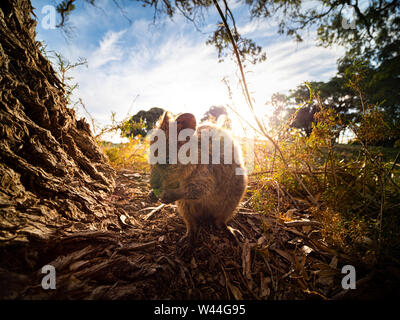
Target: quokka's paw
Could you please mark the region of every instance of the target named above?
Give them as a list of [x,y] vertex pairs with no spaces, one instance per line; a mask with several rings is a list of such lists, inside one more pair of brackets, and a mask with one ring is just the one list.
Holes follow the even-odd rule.
[[148,194],[147,195],[147,200],[153,203],[158,201],[159,199],[157,197],[156,192],[155,194],[154,190],[150,190]]

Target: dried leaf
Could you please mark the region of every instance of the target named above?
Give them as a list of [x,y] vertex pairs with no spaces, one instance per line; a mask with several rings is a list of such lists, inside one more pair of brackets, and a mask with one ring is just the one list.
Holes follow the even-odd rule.
[[312,252],[313,250],[311,247],[304,245],[301,247],[301,250],[306,256]]
[[269,248],[274,251],[291,263],[294,263],[294,259],[293,259],[292,255],[287,252],[277,248],[271,248],[273,247]]
[[329,265],[331,268],[335,269],[337,268],[338,260],[337,256],[334,256],[331,261]]
[[260,297],[262,298],[266,298],[269,297],[271,291],[269,287],[269,283],[271,283],[271,278],[269,277],[263,277],[261,273],[260,293]]
[[243,296],[241,290],[240,292],[239,288],[229,282],[228,281],[228,286],[236,301],[237,300],[243,300]]
[[69,270],[72,271],[78,270],[80,267],[90,262],[90,260],[80,260],[82,261],[78,261],[74,263],[69,266]]
[[125,215],[122,215],[119,217],[121,221],[123,224],[128,225],[126,222],[127,218]]
[[265,240],[267,240],[265,236],[264,235],[262,236],[257,240],[257,244],[260,245],[261,245],[267,241]]
[[251,248],[247,238],[244,244],[243,243],[242,252],[242,268],[244,277],[249,280],[251,279]]
[[197,267],[196,261],[194,257],[192,257],[191,262],[191,267],[194,269],[198,268]]

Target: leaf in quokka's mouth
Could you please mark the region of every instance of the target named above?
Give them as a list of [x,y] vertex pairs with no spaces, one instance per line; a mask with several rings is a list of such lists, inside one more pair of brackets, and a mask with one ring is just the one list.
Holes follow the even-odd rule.
[[161,190],[159,189],[153,189],[153,194],[158,198],[160,196],[161,192]]

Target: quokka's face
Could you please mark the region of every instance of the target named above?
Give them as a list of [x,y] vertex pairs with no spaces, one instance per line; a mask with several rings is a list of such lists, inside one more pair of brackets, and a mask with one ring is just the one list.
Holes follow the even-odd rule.
[[177,136],[181,130],[189,128],[195,130],[196,128],[196,121],[193,115],[188,113],[180,115],[176,120],[173,120],[167,112],[162,116],[159,128],[160,130],[164,131],[166,139],[166,164],[155,164],[151,166],[150,175],[150,184],[153,189],[179,188],[179,182],[181,179],[181,174],[180,169],[182,168],[182,164],[171,164],[169,160],[169,132],[170,128],[176,128],[177,132]]
[[151,166],[150,175],[150,184],[153,189],[158,189],[175,188],[179,187],[179,179],[180,175],[177,165],[161,164],[156,164]]

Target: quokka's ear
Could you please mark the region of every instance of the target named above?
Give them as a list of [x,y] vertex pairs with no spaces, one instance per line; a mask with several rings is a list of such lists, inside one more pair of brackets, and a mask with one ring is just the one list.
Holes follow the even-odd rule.
[[196,120],[194,115],[190,113],[183,113],[185,114],[181,114],[176,120],[177,125],[177,129],[178,133],[182,130],[184,129],[188,129],[189,128],[195,130],[196,128]]
[[170,115],[168,111],[166,111],[161,118],[160,125],[159,127],[161,130],[168,131],[169,127],[170,117]]

